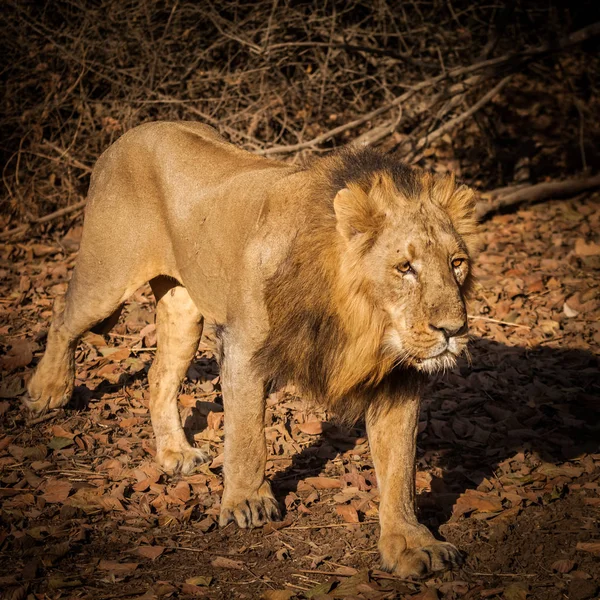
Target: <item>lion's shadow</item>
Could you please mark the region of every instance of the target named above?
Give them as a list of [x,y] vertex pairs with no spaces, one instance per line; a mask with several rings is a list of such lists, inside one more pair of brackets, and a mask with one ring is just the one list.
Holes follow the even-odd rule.
[[[421,518],[434,528],[447,521],[456,498],[467,489],[476,487],[486,478],[492,478],[504,462],[523,452],[537,461],[558,464],[586,453],[596,453],[600,448],[600,383],[598,358],[589,351],[577,349],[555,349],[542,346],[532,349],[506,345],[484,339],[474,339],[471,345],[471,361],[461,360],[453,371],[435,378],[425,391],[421,419],[421,431],[418,441],[418,466],[438,473],[431,483],[432,491],[419,496]],[[297,483],[308,474],[317,475],[333,456],[322,448],[333,448],[341,452],[348,448],[338,447],[330,432],[326,431],[321,437],[295,457],[292,465],[274,477],[274,489],[279,497],[297,489]],[[351,440],[366,435],[360,424],[345,434],[346,447]]]

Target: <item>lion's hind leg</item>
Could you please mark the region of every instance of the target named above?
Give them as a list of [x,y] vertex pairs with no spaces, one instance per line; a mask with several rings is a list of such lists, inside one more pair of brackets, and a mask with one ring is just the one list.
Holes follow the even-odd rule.
[[157,453],[156,460],[165,471],[188,473],[198,464],[206,461],[208,457],[205,453],[189,444],[182,426],[177,406],[177,396],[181,382],[197,350],[203,327],[203,318],[184,287],[171,278],[160,276],[150,282],[157,301],[156,327],[157,337],[157,351],[149,373],[151,419],[157,442]]
[[57,408],[65,405],[69,400],[72,394],[75,368],[74,359],[77,338],[69,334],[64,325],[64,311],[65,299],[62,295],[54,301],[52,322],[48,332],[46,350],[28,385],[28,396],[23,400],[26,407],[34,413],[42,413],[51,408]]
[[140,280],[128,286],[124,281],[122,286],[116,285],[114,280],[109,277],[102,278],[82,260],[78,263],[66,295],[55,300],[51,325],[48,332],[46,350],[28,385],[28,397],[24,399],[25,406],[35,413],[42,413],[48,409],[61,407],[67,404],[72,394],[75,374],[75,352],[79,338],[87,331],[102,323],[106,326],[115,324],[123,302],[128,295],[144,282]]

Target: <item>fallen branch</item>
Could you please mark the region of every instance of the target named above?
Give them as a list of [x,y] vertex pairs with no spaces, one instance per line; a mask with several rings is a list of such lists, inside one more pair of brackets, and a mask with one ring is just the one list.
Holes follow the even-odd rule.
[[526,61],[555,51],[559,51],[587,40],[600,34],[600,21],[573,33],[554,44],[547,43],[534,48],[517,53],[510,53],[491,59],[484,60],[464,67],[455,67],[440,75],[423,80],[384,106],[369,112],[358,118],[334,128],[308,141],[285,146],[277,146],[256,151],[259,155],[287,154],[314,147],[346,131],[355,128],[405,102],[418,92],[435,85],[446,79],[459,77],[480,70],[491,67],[497,67],[512,62]]
[[299,48],[304,47],[313,48],[317,47],[332,48],[346,50],[350,52],[362,52],[373,55],[387,57],[399,62],[405,62],[412,65],[428,69],[436,69],[439,65],[435,63],[417,59],[408,53],[401,52],[361,45],[335,42],[293,41],[295,42],[286,42],[269,45],[264,51],[266,53],[277,49],[290,48]]
[[0,232],[0,239],[5,239],[25,233],[29,228],[35,225],[43,224],[84,208],[87,200],[83,200],[75,204],[65,207],[43,216],[32,220],[25,224],[15,228],[6,231]]
[[43,141],[43,146],[45,146],[56,152],[59,156],[55,160],[59,161],[65,159],[73,166],[83,171],[88,174],[92,172],[92,168],[73,157],[68,150],[62,148],[48,140]]
[[414,149],[404,160],[408,163],[414,163],[419,161],[421,157],[419,153],[424,147],[437,139],[456,127],[461,124],[479,110],[500,92],[512,78],[512,74],[503,79],[493,88],[467,110],[448,121],[431,133],[424,136],[418,141]]
[[480,221],[484,221],[492,215],[506,208],[526,203],[538,202],[550,198],[557,198],[574,195],[600,186],[600,174],[592,177],[555,182],[546,182],[524,187],[518,185],[511,193],[509,188],[502,188],[506,192],[498,196],[493,191],[488,194],[489,200],[478,203],[476,210],[476,216]]

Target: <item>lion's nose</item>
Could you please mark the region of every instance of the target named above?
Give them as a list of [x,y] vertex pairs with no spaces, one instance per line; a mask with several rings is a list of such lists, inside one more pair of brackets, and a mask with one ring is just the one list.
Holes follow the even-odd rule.
[[433,330],[442,332],[447,340],[452,337],[462,335],[467,332],[467,321],[459,317],[459,319],[444,319],[437,323],[430,323],[430,328]]

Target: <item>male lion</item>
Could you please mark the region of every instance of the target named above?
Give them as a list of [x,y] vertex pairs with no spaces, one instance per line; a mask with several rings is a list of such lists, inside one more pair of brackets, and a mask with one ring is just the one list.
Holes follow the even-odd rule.
[[157,354],[149,373],[151,418],[157,441],[157,462],[166,470],[187,473],[207,456],[186,440],[177,409],[177,391],[200,342],[204,317],[217,326],[222,344],[221,376],[225,416],[225,488],[221,504],[220,525],[233,521],[242,527],[258,526],[279,517],[278,505],[265,478],[266,446],[263,430],[266,386],[270,381],[295,382],[304,392],[347,421],[365,417],[380,491],[380,549],[384,567],[401,576],[424,576],[460,563],[460,554],[453,545],[437,541],[415,516],[415,453],[421,389],[427,374],[452,365],[468,341],[464,295],[470,280],[470,257],[475,236],[473,193],[464,186],[456,187],[452,177],[435,178],[369,149],[342,150],[303,168],[262,158],[232,146],[210,127],[190,122],[145,124],[126,133],[100,157],[92,176],[79,256],[64,302],[56,303],[45,354],[29,384],[28,407],[37,412],[65,405],[72,394],[76,342],[86,330],[106,331],[116,322],[124,300],[148,280],[157,300]]

